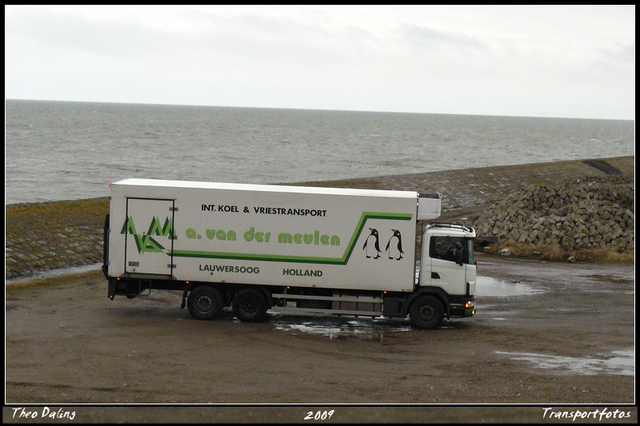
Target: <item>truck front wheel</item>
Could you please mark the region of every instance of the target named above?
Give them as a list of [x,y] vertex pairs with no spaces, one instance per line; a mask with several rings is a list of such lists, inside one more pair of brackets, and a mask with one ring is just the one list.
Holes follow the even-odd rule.
[[204,286],[204,285],[195,288],[190,292],[187,301],[188,311],[196,318],[204,320],[209,320],[218,317],[222,312],[222,296],[218,290],[209,286]]
[[410,319],[412,326],[421,329],[432,329],[437,327],[442,321],[444,317],[444,308],[441,302],[435,297],[426,295],[418,298],[413,302],[410,308]]
[[268,304],[265,296],[259,291],[255,289],[243,289],[237,293],[233,299],[233,312],[238,318],[240,320],[244,322],[256,322],[265,320],[267,315]]

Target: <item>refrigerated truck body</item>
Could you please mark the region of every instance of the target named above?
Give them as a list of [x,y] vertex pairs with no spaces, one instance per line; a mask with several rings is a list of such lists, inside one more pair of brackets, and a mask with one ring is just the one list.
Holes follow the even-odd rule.
[[139,179],[125,179],[111,184],[110,211],[106,219],[103,271],[108,281],[108,297],[122,295],[132,298],[154,290],[181,290],[183,308],[186,304],[192,316],[201,319],[217,318],[226,306],[242,321],[260,321],[266,318],[268,310],[319,312],[342,315],[410,318],[412,325],[419,328],[435,328],[446,318],[475,315],[476,266],[473,255],[474,230],[465,226],[428,222],[440,216],[441,196],[421,196],[417,192],[271,185],[258,185]]

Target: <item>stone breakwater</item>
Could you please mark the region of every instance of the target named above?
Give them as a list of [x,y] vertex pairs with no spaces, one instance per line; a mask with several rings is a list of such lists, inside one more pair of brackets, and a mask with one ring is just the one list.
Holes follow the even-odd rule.
[[[620,157],[603,160],[571,161],[477,168],[333,181],[301,183],[305,185],[417,191],[424,193],[438,192],[443,195],[442,221],[458,221],[475,226],[482,236],[495,236],[500,239],[493,247],[498,251],[508,248],[513,255],[536,256],[535,251],[546,253],[559,250],[563,253],[553,258],[565,260],[581,250],[612,250],[617,253],[633,254],[634,157]],[[82,200],[7,205],[5,222],[6,248],[6,279],[32,276],[43,271],[96,264],[102,261],[104,220],[109,208],[108,197]]]
[[510,246],[529,246],[531,253],[545,251],[547,257],[553,258],[553,253],[569,258],[579,256],[588,257],[595,251],[602,250],[623,253],[634,250],[634,186],[631,176],[591,176],[577,182],[557,185],[542,185],[532,184],[497,203],[490,206],[473,221],[479,234],[496,236],[503,246],[502,254],[511,254]]

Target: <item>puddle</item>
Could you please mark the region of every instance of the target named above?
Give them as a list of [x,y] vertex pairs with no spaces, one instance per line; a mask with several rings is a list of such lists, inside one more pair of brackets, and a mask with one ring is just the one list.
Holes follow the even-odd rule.
[[486,296],[503,297],[529,295],[537,294],[545,292],[546,290],[538,288],[534,288],[533,286],[519,282],[508,282],[495,279],[496,278],[478,276],[476,283],[476,295],[479,297]]
[[608,356],[602,356],[602,358],[592,358],[588,357],[580,358],[558,356],[529,353],[496,352],[497,354],[506,355],[515,360],[530,362],[536,368],[551,370],[555,370],[559,373],[571,374],[588,375],[606,374],[613,375],[629,375],[633,376],[635,373],[635,356],[634,349],[614,351]]
[[276,312],[271,312],[271,317],[270,322],[276,329],[294,333],[314,334],[328,337],[331,339],[336,339],[350,337],[355,337],[368,340],[382,340],[394,333],[413,330],[408,321],[386,318],[376,318],[334,317],[326,315],[300,315],[280,314]]

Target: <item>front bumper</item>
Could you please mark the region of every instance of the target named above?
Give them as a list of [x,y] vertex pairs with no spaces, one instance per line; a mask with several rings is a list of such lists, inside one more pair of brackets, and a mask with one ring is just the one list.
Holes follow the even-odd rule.
[[450,308],[451,308],[450,313],[450,317],[470,317],[476,314],[476,306],[475,299],[471,300],[467,300],[460,303],[451,303]]

